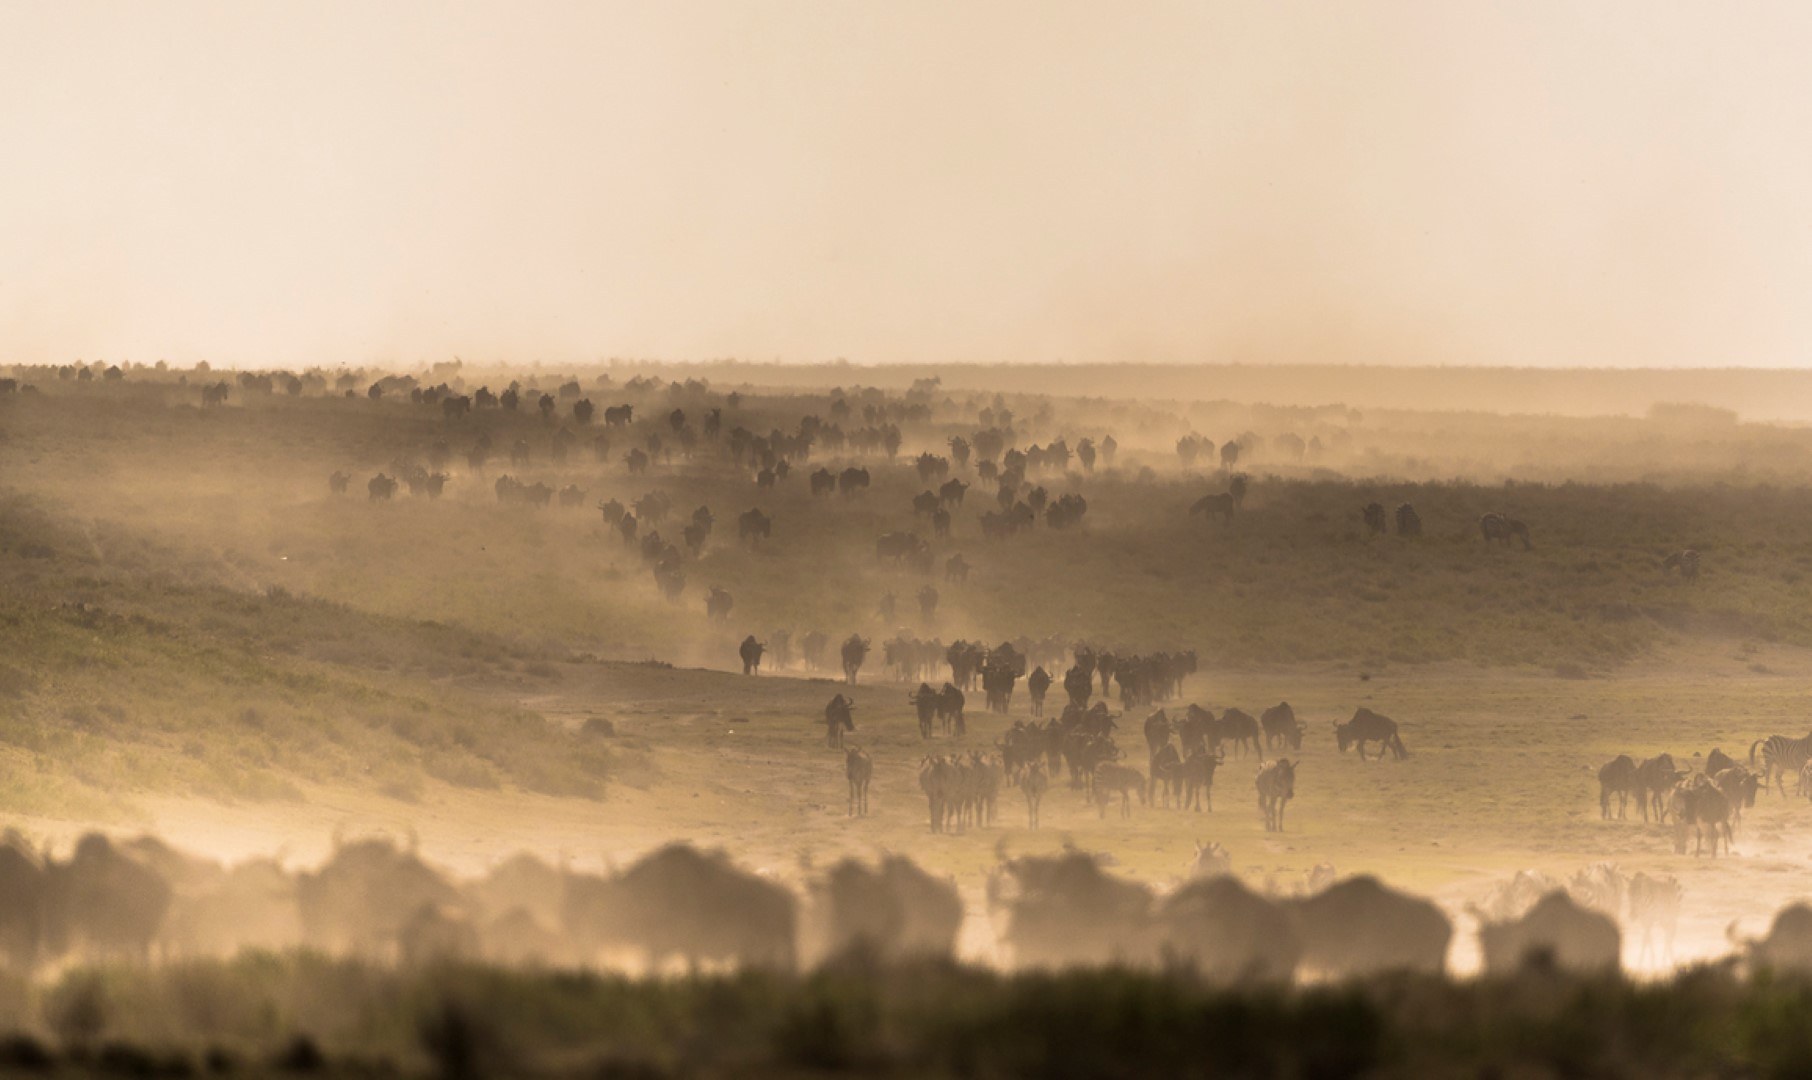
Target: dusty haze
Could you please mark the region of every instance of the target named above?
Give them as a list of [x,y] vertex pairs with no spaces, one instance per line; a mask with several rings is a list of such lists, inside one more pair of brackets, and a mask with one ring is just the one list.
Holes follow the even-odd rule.
[[1784,366],[1802,361],[1812,269],[1807,258],[1811,14],[1801,5],[1515,4],[840,4],[0,4],[0,238],[0,360],[410,364],[453,354],[573,363],[609,355],[899,362],[1078,360]]

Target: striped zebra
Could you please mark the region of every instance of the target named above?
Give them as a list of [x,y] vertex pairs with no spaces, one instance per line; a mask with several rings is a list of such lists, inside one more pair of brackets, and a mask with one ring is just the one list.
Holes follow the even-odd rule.
[[1264,816],[1266,831],[1282,831],[1285,804],[1293,797],[1295,765],[1288,758],[1281,758],[1273,762],[1260,766],[1255,779],[1259,808]]
[[1760,746],[1764,790],[1773,784],[1778,786],[1781,794],[1785,797],[1784,780],[1787,775],[1799,776],[1812,756],[1812,733],[1803,738],[1793,739],[1780,735],[1773,735],[1752,743],[1749,754],[1749,761],[1752,768],[1756,766],[1756,750]]

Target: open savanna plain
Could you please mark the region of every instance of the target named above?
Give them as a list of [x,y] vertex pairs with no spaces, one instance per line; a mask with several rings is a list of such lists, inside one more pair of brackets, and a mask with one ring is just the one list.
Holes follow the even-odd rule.
[[[1459,922],[1450,967],[1477,966],[1467,906],[1522,869],[1563,877],[1598,861],[1681,881],[1679,961],[1716,958],[1812,887],[1812,802],[1768,793],[1745,811],[1729,856],[1676,855],[1670,825],[1600,819],[1596,769],[1614,756],[1746,754],[1757,738],[1812,731],[1812,431],[1664,403],[1640,415],[1590,418],[1253,404],[1040,393],[1038,370],[1002,374],[997,389],[740,386],[653,368],[564,375],[444,367],[409,379],[327,371],[271,393],[224,372],[128,370],[115,379],[23,367],[0,402],[0,813],[25,833],[63,850],[80,831],[151,832],[227,860],[266,854],[312,866],[344,835],[415,836],[427,858],[474,876],[519,850],[592,871],[686,839],[802,889],[838,857],[900,853],[955,881],[968,904],[961,955],[1002,962],[986,912],[986,877],[1002,858],[1076,848],[1161,889],[1187,877],[1197,841],[1221,843],[1248,884],[1290,894],[1322,863],[1432,897]],[[1030,706],[1022,683],[1004,717],[970,694],[967,735],[922,740],[908,695],[920,681],[885,664],[883,643],[897,638],[1081,643],[1125,653],[1194,650],[1198,665],[1166,707],[1260,710],[1288,700],[1307,729],[1283,832],[1265,832],[1252,783],[1260,758],[1228,752],[1207,813],[1138,805],[1104,814],[1059,776],[1032,831],[1019,792],[1003,786],[995,823],[934,834],[917,772],[927,753],[989,752]],[[1117,455],[1028,472],[1023,488],[1087,499],[1081,522],[989,539],[979,523],[997,495],[971,462],[944,464],[971,487],[942,538],[913,509],[919,459],[993,427],[1013,446],[1117,442]],[[717,522],[672,601],[597,509],[666,493],[669,537],[705,505]],[[795,433],[808,415],[848,431],[897,429],[898,454],[818,444],[770,487],[731,452],[734,431]],[[849,816],[842,752],[826,746],[822,710],[837,692],[855,700],[853,742],[874,760],[870,814]],[[1363,705],[1397,720],[1409,757],[1371,762],[1338,751],[1332,727]],[[419,467],[447,474],[441,496],[367,497],[367,481]],[[410,393],[446,383],[454,396],[519,385],[519,405],[454,411]],[[1371,534],[1361,516],[1367,503],[1415,505],[1423,535]],[[930,573],[875,557],[877,537],[914,531],[930,545]],[[864,491],[814,498],[807,477],[818,468],[868,470]],[[496,496],[503,475],[582,494],[539,507]],[[1491,511],[1527,522],[1533,547],[1484,542],[1478,519]],[[874,646],[853,688],[834,671],[837,644],[856,633]],[[1146,767],[1142,725],[1153,704],[1123,715],[1117,739],[1129,765]],[[1185,465],[1176,442],[1194,433],[1242,448],[1228,468],[1214,452]],[[1229,521],[1189,513],[1238,477],[1246,493]],[[736,647],[750,635],[772,650],[759,675],[741,675]],[[773,521],[765,540],[738,542],[737,517],[758,508]],[[829,637],[829,666],[807,669],[799,645],[814,630]],[[1664,557],[1691,548],[1701,559],[1696,581],[1662,571]],[[658,434],[667,450],[633,476],[624,457]],[[727,619],[707,619],[704,596],[715,585],[735,598]],[[1663,965],[1630,938],[1624,959],[1646,972]],[[829,1057],[806,1065],[863,1063],[828,1035]],[[972,567],[966,582],[946,579],[945,560],[959,552]],[[634,420],[607,428],[603,410],[626,403]],[[202,387],[224,381],[227,401],[203,406]],[[928,618],[916,598],[930,584],[939,598]]]

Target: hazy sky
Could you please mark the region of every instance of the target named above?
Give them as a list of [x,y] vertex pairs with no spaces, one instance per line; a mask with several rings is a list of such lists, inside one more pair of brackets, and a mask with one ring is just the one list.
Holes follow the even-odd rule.
[[0,0],[0,360],[157,359],[289,364],[474,357],[569,362],[613,356],[893,360],[1303,360],[1571,364],[1806,364],[1812,349],[1812,4],[1626,2],[1007,3],[934,0],[725,3],[69,2]]

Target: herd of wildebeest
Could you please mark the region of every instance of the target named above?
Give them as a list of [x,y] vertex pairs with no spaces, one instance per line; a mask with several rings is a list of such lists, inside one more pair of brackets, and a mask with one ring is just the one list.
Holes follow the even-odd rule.
[[[306,947],[417,963],[451,956],[564,966],[622,962],[793,966],[861,947],[888,957],[952,955],[968,914],[955,886],[900,857],[842,862],[810,879],[800,896],[774,876],[743,871],[724,856],[673,844],[611,874],[583,873],[517,855],[477,881],[457,882],[406,847],[373,838],[338,845],[325,865],[299,873],[263,859],[228,868],[148,838],[119,842],[94,833],[61,860],[12,835],[0,847],[0,954],[21,970],[81,957],[216,955],[243,947]],[[922,625],[936,625],[942,598],[932,576],[960,591],[976,567],[950,545],[972,489],[993,492],[973,523],[982,542],[1086,525],[1086,480],[1121,451],[1111,431],[1027,443],[1001,396],[966,403],[972,428],[931,441],[936,389],[834,391],[819,409],[778,421],[773,407],[745,411],[743,395],[641,377],[618,388],[625,401],[598,409],[576,379],[545,390],[513,381],[501,393],[398,376],[250,374],[193,386],[204,409],[224,407],[235,394],[406,399],[444,419],[446,432],[366,480],[369,501],[442,497],[459,460],[507,506],[595,509],[605,530],[643,560],[660,596],[679,604],[720,517],[708,504],[686,512],[654,478],[678,461],[747,477],[750,498],[732,509],[736,543],[760,551],[782,529],[811,529],[811,522],[777,522],[762,494],[798,484],[815,499],[866,500],[878,476],[913,477],[912,525],[874,536],[876,564],[926,578],[911,595]],[[1103,818],[1142,805],[1208,813],[1227,757],[1251,757],[1239,796],[1255,800],[1267,831],[1283,831],[1307,730],[1287,701],[1257,712],[1175,704],[1198,663],[1194,650],[1107,648],[1055,634],[995,644],[921,638],[903,628],[879,645],[885,674],[904,687],[923,742],[969,736],[965,706],[978,688],[1001,728],[987,744],[922,754],[917,776],[932,833],[991,827],[1003,792],[1018,791],[1033,830],[1048,788],[1061,779]],[[1015,966],[1186,963],[1216,980],[1271,981],[1445,968],[1455,928],[1441,908],[1364,876],[1341,879],[1322,866],[1303,888],[1254,890],[1233,874],[1225,848],[1204,845],[1182,884],[1162,890],[1116,876],[1084,852],[1001,858],[986,886],[987,911],[1000,952]],[[1670,959],[1679,883],[1599,864],[1564,882],[1524,872],[1473,907],[1485,969],[1510,970],[1536,954],[1571,971],[1617,968],[1622,924],[1643,932],[1643,951]],[[1671,756],[1618,757],[1599,770],[1602,816],[1623,818],[1632,799],[1643,817],[1674,825],[1676,852],[1727,850],[1744,807],[1791,775],[1812,795],[1812,735],[1758,740],[1745,765],[1714,749],[1700,767],[1680,768]],[[1315,461],[1324,440],[1286,432],[1266,439],[1247,432],[1220,444],[1192,432],[1175,446],[1183,467],[1216,461],[1221,485],[1185,512],[1233,528],[1253,486],[1243,460]],[[818,630],[746,635],[735,651],[743,674],[799,667],[857,682],[874,648],[859,631],[840,641]],[[839,692],[824,709],[827,748],[842,751],[850,817],[865,817],[876,767],[855,733],[854,700]],[[1812,908],[1791,906],[1743,953],[1756,964],[1812,972]],[[1363,706],[1333,727],[1338,750],[1408,758],[1396,721]],[[1418,509],[1372,502],[1355,509],[1365,536],[1423,536]],[[589,453],[591,463],[650,486],[638,497],[597,498],[564,467]],[[1484,544],[1534,548],[1529,524],[1496,510],[1476,520]],[[737,616],[732,583],[712,582],[703,594],[704,615],[721,626]],[[1145,709],[1143,770],[1119,746],[1121,718]],[[1662,565],[1696,581],[1701,557],[1686,548]],[[899,597],[887,590],[874,611],[884,627],[900,625]],[[56,378],[118,383],[127,373],[70,368]],[[328,478],[331,494],[350,494],[356,476],[343,468]],[[1029,700],[1027,716],[1011,716],[1021,679]],[[0,394],[31,394],[34,387],[5,379]],[[509,471],[488,480],[487,470],[506,457]],[[474,426],[485,413],[519,420]],[[1046,711],[1053,685],[1063,705]]]
[[[1457,924],[1437,905],[1364,876],[1341,877],[1325,864],[1289,887],[1245,885],[1218,844],[1201,848],[1185,873],[1161,889],[1115,875],[1097,857],[1069,848],[1053,855],[1009,855],[1003,844],[983,889],[981,910],[970,909],[955,884],[896,854],[801,869],[797,888],[778,874],[739,867],[725,854],[671,843],[609,872],[582,871],[518,853],[477,878],[459,879],[386,836],[338,839],[325,863],[296,872],[266,858],[226,866],[147,836],[121,840],[88,833],[60,858],[10,832],[0,839],[0,961],[25,974],[73,962],[224,957],[245,949],[306,950],[412,966],[460,960],[561,969],[669,970],[738,966],[788,970],[860,951],[880,960],[949,957],[976,947],[969,921],[982,920],[995,961],[1014,968],[1108,965],[1190,968],[1209,980],[1245,984],[1448,970]],[[1502,974],[1536,962],[1581,974],[1620,970],[1623,926],[1642,935],[1638,956],[1670,961],[1680,888],[1671,878],[1624,874],[1602,862],[1561,881],[1528,871],[1500,884],[1469,910],[1484,971]],[[1780,911],[1766,937],[1743,942],[1735,959],[1755,966],[1812,974],[1812,907],[1796,904]]]

